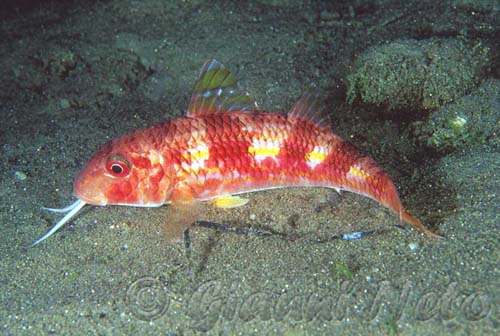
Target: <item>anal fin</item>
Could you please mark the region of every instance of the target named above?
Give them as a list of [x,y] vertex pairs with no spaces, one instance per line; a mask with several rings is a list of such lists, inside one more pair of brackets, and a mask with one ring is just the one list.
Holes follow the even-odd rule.
[[242,206],[246,205],[249,201],[248,199],[242,198],[238,196],[225,195],[223,196],[219,196],[212,200],[217,208],[233,208]]

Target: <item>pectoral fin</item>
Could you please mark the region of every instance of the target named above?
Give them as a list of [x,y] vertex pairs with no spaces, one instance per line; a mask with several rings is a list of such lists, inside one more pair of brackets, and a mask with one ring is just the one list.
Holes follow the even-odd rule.
[[249,201],[248,199],[242,198],[238,196],[224,195],[225,196],[220,196],[214,199],[213,201],[216,207],[219,208],[233,208],[242,206],[246,205]]
[[166,237],[169,242],[180,242],[183,238],[184,231],[189,228],[198,220],[201,207],[200,202],[194,199],[189,195],[180,193],[173,199],[168,212],[167,219],[165,223],[165,231]]

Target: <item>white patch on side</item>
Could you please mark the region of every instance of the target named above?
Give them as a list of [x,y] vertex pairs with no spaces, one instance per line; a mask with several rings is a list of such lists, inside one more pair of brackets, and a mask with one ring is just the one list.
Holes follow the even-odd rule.
[[356,164],[356,165],[351,166],[349,170],[346,175],[346,178],[352,180],[359,181],[363,181],[370,176],[370,174]]
[[312,151],[305,155],[305,159],[308,166],[312,169],[313,169],[324,161],[329,153],[329,151],[327,147],[321,146],[316,145],[313,149]]
[[148,158],[152,166],[151,175],[155,175],[158,174],[164,165],[164,159],[162,155],[157,151],[153,150],[149,150]]
[[193,139],[190,143],[191,147],[184,152],[183,156],[186,160],[190,160],[192,164],[188,165],[183,162],[181,167],[188,172],[197,172],[201,169],[205,169],[205,162],[209,157],[209,149],[206,143],[200,140],[199,136],[196,134],[194,134],[192,139]]
[[223,178],[223,177],[218,170],[214,171],[210,171],[205,174],[207,180],[209,179],[213,179],[222,180]]
[[259,138],[253,140],[252,145],[248,148],[249,153],[254,155],[255,160],[259,163],[265,159],[270,157],[276,160],[276,156],[278,155],[283,141]]

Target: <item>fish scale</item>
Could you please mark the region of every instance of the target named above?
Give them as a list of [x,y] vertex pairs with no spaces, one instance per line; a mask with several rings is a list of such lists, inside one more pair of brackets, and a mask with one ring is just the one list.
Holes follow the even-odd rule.
[[305,186],[328,187],[338,191],[345,190],[370,197],[393,211],[403,220],[430,237],[440,237],[425,228],[417,218],[409,214],[402,206],[396,189],[389,176],[370,158],[361,153],[357,148],[333,133],[329,127],[328,116],[319,105],[319,92],[314,86],[308,89],[286,114],[260,111],[253,98],[238,88],[236,79],[227,68],[214,59],[205,63],[196,82],[186,116],[132,132],[109,142],[97,151],[77,177],[74,189],[78,202],[64,209],[70,212],[34,245],[44,240],[75,215],[84,204],[105,205],[156,206],[170,204],[169,214],[166,220],[166,232],[169,240],[178,240],[182,234],[199,216],[197,204],[202,201],[213,201],[216,206],[229,208],[246,204],[247,200],[235,195],[274,188]]

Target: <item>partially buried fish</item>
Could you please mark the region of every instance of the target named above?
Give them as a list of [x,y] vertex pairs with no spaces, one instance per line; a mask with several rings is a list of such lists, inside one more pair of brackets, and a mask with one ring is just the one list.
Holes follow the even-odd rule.
[[49,237],[69,220],[86,204],[101,205],[122,205],[152,207],[171,204],[165,228],[169,240],[179,240],[183,231],[197,220],[197,205],[201,201],[213,201],[216,206],[228,208],[244,205],[248,200],[237,196],[238,194],[276,188],[299,186],[317,186],[349,191],[370,197],[393,211],[403,220],[430,237],[440,237],[425,228],[417,218],[409,214],[402,206],[393,182],[372,159],[362,154],[352,145],[331,132],[326,116],[318,106],[319,96],[315,87],[307,90],[286,114],[265,112],[258,109],[254,99],[238,89],[236,77],[218,61],[210,60],[204,64],[195,85],[186,116],[132,132],[107,143],[97,151],[75,180],[74,193],[79,200],[64,209],[47,209],[67,214],[42,237],[33,243],[34,246]]

